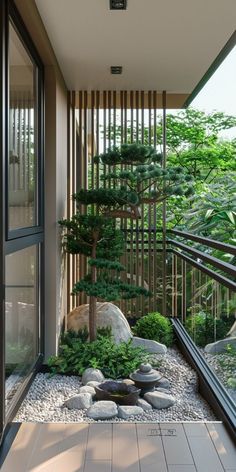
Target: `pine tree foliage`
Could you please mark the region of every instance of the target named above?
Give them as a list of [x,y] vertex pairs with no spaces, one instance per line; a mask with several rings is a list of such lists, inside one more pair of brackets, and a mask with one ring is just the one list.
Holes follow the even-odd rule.
[[[124,250],[123,232],[118,228],[117,219],[139,219],[141,205],[159,203],[163,201],[171,195],[190,195],[193,191],[191,176],[185,173],[181,167],[175,167],[163,169],[161,164],[162,155],[156,153],[153,147],[137,144],[123,144],[120,149],[114,148],[103,154],[94,158],[95,163],[105,170],[101,178],[105,184],[103,188],[86,190],[82,189],[73,196],[78,208],[77,213],[70,219],[58,222],[65,228],[63,244],[66,252],[73,254],[82,254],[88,257],[88,274],[74,285],[72,293],[84,292],[90,298],[89,321],[90,340],[94,340],[96,336],[96,303],[97,299],[109,301],[134,298],[139,295],[150,296],[150,290],[125,282],[122,273],[127,269],[118,261]],[[87,214],[80,214],[81,205],[86,208]]]

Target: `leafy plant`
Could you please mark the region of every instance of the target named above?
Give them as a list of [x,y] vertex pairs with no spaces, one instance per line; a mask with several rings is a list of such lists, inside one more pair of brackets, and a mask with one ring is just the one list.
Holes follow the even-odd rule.
[[185,322],[185,327],[188,333],[198,346],[203,347],[207,344],[211,343],[224,338],[227,334],[232,325],[232,317],[222,316],[218,319],[213,317],[211,314],[202,311],[194,315],[188,316]]
[[166,317],[157,312],[153,312],[155,313],[150,313],[143,317],[138,320],[133,329],[134,334],[140,337],[157,341],[166,345],[167,346],[171,346],[173,342],[173,329],[170,320]]
[[53,356],[47,361],[52,374],[82,375],[85,369],[89,367],[101,369],[105,377],[114,379],[127,377],[134,370],[143,362],[148,360],[148,354],[144,349],[137,347],[132,347],[131,342],[117,344],[108,336],[104,336],[98,335],[96,340],[89,343],[85,343],[80,339],[69,333],[66,338],[63,337],[64,344],[60,345],[59,356]]

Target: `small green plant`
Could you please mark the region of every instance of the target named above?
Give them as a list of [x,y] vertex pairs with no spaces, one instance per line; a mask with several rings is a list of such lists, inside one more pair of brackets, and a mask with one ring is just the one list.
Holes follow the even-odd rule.
[[139,319],[133,329],[134,334],[140,337],[157,341],[166,345],[167,346],[171,346],[173,343],[173,329],[170,320],[166,317],[157,312],[153,312],[155,313],[150,313],[146,315]]
[[84,342],[81,338],[81,333],[76,335],[69,332],[62,336],[62,340],[63,344],[61,343],[58,356],[53,356],[47,361],[52,374],[82,375],[85,369],[89,367],[101,369],[105,377],[114,379],[121,378],[125,378],[143,362],[148,361],[148,354],[144,349],[136,347],[132,347],[131,342],[124,342],[116,345],[106,329],[106,336],[99,334],[96,340],[90,343]]
[[206,344],[211,343],[224,338],[227,334],[229,330],[232,325],[232,318],[223,316],[219,319],[215,319],[212,315],[202,311],[194,315],[188,317],[185,322],[185,327],[187,331],[196,344],[201,347],[205,347]]

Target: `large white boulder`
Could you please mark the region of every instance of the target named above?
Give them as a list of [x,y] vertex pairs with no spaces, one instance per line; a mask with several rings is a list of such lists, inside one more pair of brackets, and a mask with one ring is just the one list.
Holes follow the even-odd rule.
[[[115,305],[109,302],[97,302],[97,327],[111,327],[114,340],[117,344],[123,341],[127,342],[132,336],[131,330],[128,322],[123,314],[119,308]],[[79,332],[77,331],[85,326],[89,327],[88,326],[89,320],[89,305],[85,304],[75,308],[67,315],[67,328]]]

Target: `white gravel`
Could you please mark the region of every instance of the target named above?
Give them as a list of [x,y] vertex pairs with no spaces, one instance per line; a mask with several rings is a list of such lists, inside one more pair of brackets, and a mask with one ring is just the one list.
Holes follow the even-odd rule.
[[[146,410],[141,416],[130,417],[129,421],[142,422],[149,422],[196,421],[214,421],[217,419],[207,403],[198,392],[198,382],[197,375],[193,369],[189,366],[181,354],[176,348],[169,349],[166,355],[158,355],[152,356],[153,360],[161,360],[161,365],[158,370],[162,372],[164,376],[170,380],[170,394],[176,398],[176,404],[168,409],[156,410]],[[87,417],[84,410],[70,410],[63,406],[65,400],[78,393],[81,382],[79,377],[56,375],[50,378],[48,374],[38,373],[14,420],[16,422],[60,422],[64,423],[77,422],[94,422],[94,420]],[[117,417],[112,420],[115,422],[124,422],[125,420]],[[98,420],[104,422],[110,422],[111,420]]]

